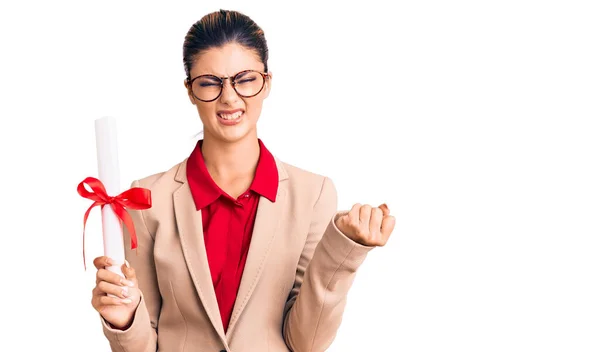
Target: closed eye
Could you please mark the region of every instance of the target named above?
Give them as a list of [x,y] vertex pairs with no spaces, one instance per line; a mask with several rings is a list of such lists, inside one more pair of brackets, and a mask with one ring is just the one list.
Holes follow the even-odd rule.
[[256,78],[252,78],[254,77],[250,78],[242,79],[236,81],[236,84],[242,84],[252,82],[256,80]]
[[220,86],[220,83],[204,81],[205,82],[200,82],[199,85],[201,87],[209,87]]

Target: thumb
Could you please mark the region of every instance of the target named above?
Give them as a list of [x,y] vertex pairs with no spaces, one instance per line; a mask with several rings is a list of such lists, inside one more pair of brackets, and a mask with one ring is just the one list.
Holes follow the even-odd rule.
[[384,216],[381,227],[381,232],[385,239],[387,240],[391,234],[394,228],[396,220],[394,216],[389,216],[389,215],[385,217]]
[[386,205],[388,204],[383,203],[377,208],[380,208],[382,210],[384,218],[385,217],[389,215],[390,215],[390,211],[388,206]]
[[127,280],[133,281],[137,286],[137,280],[136,273],[134,268],[130,266],[129,262],[126,259],[125,262],[122,266],[121,269]]

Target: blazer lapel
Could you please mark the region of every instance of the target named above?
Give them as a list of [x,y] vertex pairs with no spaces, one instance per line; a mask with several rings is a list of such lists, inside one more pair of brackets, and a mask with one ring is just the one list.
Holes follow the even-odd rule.
[[287,195],[287,185],[284,181],[288,176],[281,162],[275,158],[278,170],[279,178],[279,184],[275,203],[271,203],[267,198],[261,197],[259,201],[258,207],[249,250],[240,285],[227,331],[226,338],[230,337],[239,318],[254,290],[262,272],[277,232],[278,226],[282,217],[283,211],[286,207]]
[[212,324],[225,344],[225,335],[218,305],[213,285],[207,258],[203,234],[202,217],[201,211],[196,210],[185,172],[186,166],[185,160],[181,165],[176,175],[176,180],[182,183],[180,187],[174,192],[173,196],[175,215],[184,257],[192,279],[200,299],[209,317]]

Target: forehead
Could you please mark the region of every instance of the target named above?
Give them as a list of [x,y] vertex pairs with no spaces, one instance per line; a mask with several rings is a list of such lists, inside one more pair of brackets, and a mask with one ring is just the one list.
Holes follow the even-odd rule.
[[190,72],[191,78],[204,74],[213,74],[221,77],[226,76],[231,76],[241,71],[251,69],[263,71],[264,66],[255,50],[248,49],[236,43],[231,43],[223,46],[209,49],[201,54],[197,57]]

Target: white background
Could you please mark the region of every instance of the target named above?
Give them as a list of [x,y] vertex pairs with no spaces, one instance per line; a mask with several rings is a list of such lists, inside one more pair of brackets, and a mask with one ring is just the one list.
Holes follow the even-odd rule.
[[2,351],[109,351],[96,313],[90,303],[95,271],[90,259],[102,254],[99,208],[93,210],[87,233],[88,270],[84,273],[81,255],[82,217],[91,202],[78,196],[75,186],[87,176],[97,176],[94,119],[107,115],[117,117],[122,188],[128,187],[132,180],[165,170],[188,156],[202,125],[183,88],[182,41],[189,27],[205,14],[220,8],[241,10],[252,17],[266,31],[274,80],[259,123],[259,135],[280,159],[332,178],[337,186],[341,210],[357,202],[376,204],[386,201],[399,221],[388,245],[372,252],[358,272],[338,335],[330,351],[600,351],[600,125],[600,29],[599,12],[593,1],[519,1],[417,1],[390,5],[377,1],[338,5],[323,1],[315,3],[200,1],[153,4],[146,2],[5,2],[0,7],[0,118],[2,246],[1,251]]

